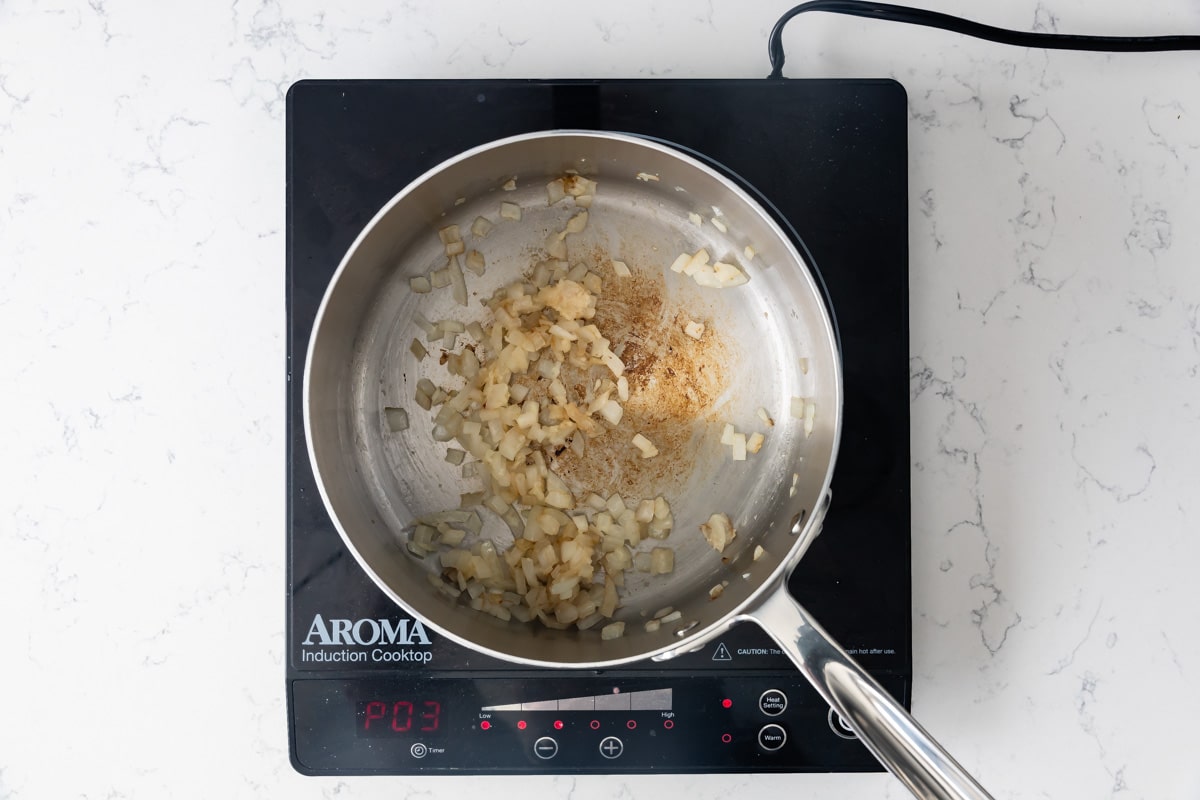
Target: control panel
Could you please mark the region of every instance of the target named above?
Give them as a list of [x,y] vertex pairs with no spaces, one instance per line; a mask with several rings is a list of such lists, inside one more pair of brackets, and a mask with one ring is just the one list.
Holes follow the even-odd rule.
[[[295,679],[292,686],[292,753],[296,769],[311,774],[561,773],[680,772],[867,771],[878,769],[877,763],[801,676],[793,672],[684,676],[668,672],[661,676],[504,676],[409,679]],[[880,681],[903,702],[907,684],[884,675]]]

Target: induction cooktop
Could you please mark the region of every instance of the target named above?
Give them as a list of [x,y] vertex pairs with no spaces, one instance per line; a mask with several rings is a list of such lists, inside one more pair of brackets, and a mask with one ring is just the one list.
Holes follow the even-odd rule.
[[759,628],[740,624],[699,651],[663,663],[644,662],[607,670],[553,670],[519,667],[471,652],[404,614],[373,584],[345,547],[321,502],[305,444],[301,392],[306,348],[320,299],[344,252],[377,210],[410,181],[448,157],[491,140],[530,131],[565,128],[619,131],[667,140],[706,159],[751,191],[813,255],[839,328],[845,375],[844,430],[825,527],[790,579],[789,590],[886,689],[908,707],[912,676],[908,360],[907,103],[903,87],[889,80],[633,80],[299,81],[287,96],[287,685],[290,757],[296,770],[311,775],[376,774],[630,773],[879,771],[878,764]]

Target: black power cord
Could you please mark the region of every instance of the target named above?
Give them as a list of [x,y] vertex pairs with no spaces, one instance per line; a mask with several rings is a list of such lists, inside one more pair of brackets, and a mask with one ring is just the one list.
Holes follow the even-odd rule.
[[781,78],[785,57],[782,39],[785,26],[794,17],[804,12],[819,11],[931,27],[1002,44],[1033,48],[1107,52],[1147,52],[1200,50],[1200,35],[1144,36],[1137,37],[1074,35],[1016,31],[987,25],[942,13],[896,5],[855,0],[812,0],[793,7],[780,18],[772,30],[768,42],[769,56],[772,69],[768,78]]

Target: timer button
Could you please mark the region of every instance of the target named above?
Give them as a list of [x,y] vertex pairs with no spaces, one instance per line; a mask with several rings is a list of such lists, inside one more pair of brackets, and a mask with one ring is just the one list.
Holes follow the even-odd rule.
[[847,722],[830,707],[827,717],[829,726],[836,735],[844,739],[852,740],[857,738],[857,735]]
[[763,714],[770,716],[777,716],[781,714],[786,710],[788,703],[788,698],[781,690],[775,689],[769,689],[762,694],[759,699],[759,707]]
[[536,756],[541,759],[546,760],[552,759],[557,755],[559,747],[557,741],[551,737],[546,736],[540,738],[535,741],[533,749]]
[[786,731],[780,725],[772,723],[761,728],[758,734],[758,744],[766,751],[776,751],[782,748],[786,742],[787,738]]

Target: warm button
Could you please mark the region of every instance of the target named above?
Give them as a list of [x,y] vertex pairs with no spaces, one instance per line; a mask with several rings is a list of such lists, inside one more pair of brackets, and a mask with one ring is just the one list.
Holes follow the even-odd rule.
[[786,742],[787,738],[786,732],[780,725],[774,724],[769,724],[760,729],[758,736],[758,743],[764,750],[771,751],[776,751],[782,748]]
[[782,691],[775,689],[769,689],[762,694],[759,699],[759,706],[761,711],[768,716],[777,716],[781,714],[786,710],[788,702],[787,697]]

